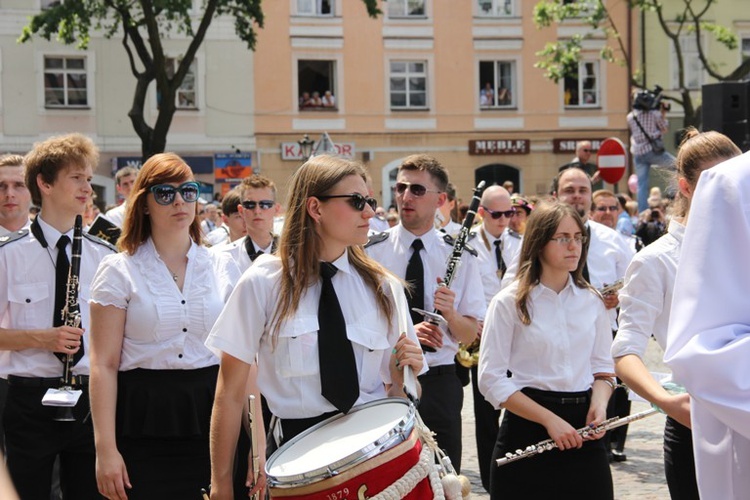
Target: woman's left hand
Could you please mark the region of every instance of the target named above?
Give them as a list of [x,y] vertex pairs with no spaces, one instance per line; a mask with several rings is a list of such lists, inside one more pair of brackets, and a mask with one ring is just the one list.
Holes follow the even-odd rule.
[[407,365],[411,367],[415,377],[422,371],[424,358],[421,347],[415,342],[402,333],[392,351],[390,366],[392,378],[392,383],[400,387],[403,383],[403,368]]
[[[602,407],[598,405],[591,405],[587,414],[586,421],[591,428],[594,428],[602,423],[606,420],[606,406]],[[606,430],[600,432],[587,434],[589,435],[583,439],[587,440],[594,440],[601,439],[606,434]]]

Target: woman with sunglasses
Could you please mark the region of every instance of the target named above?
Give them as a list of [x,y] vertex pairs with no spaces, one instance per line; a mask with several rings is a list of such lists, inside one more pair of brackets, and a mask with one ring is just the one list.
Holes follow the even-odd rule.
[[[585,225],[573,207],[557,202],[536,207],[529,218],[520,256],[520,271],[516,280],[492,299],[485,319],[479,363],[479,389],[495,408],[505,408],[490,468],[490,498],[582,498],[613,499],[613,485],[601,432],[584,439],[575,429],[599,424],[605,420],[607,403],[612,393],[614,372],[609,352],[611,341],[610,323],[601,296],[583,279],[582,270],[587,255]],[[549,438],[555,441],[557,448],[536,456],[497,467],[494,460]]]
[[668,415],[664,432],[664,466],[671,498],[675,500],[699,499],[691,434],[690,397],[686,394],[670,394],[652,376],[642,360],[652,335],[662,349],[666,349],[668,327],[670,320],[674,286],[692,199],[701,172],[742,153],[728,137],[716,132],[699,133],[696,129],[688,129],[678,152],[676,163],[679,197],[666,234],[636,254],[626,272],[625,285],[620,292],[619,330],[611,349],[617,374],[633,391],[660,408]]
[[[392,290],[400,296],[403,292],[400,282],[364,253],[362,246],[367,240],[369,221],[374,215],[376,201],[368,196],[365,168],[355,162],[324,155],[311,158],[297,170],[290,182],[288,210],[277,255],[261,255],[244,274],[205,343],[221,353],[221,367],[211,426],[212,460],[211,499],[232,498],[232,464],[248,376],[253,379],[257,354],[257,384],[278,424],[285,442],[317,423],[349,407],[389,396],[403,396],[403,367],[409,365],[417,375],[425,364],[411,324],[406,335],[400,335]],[[334,315],[334,308],[324,308],[324,296],[329,299],[331,285],[338,301],[340,318],[345,325],[341,355],[328,348],[336,332],[329,328],[327,317]],[[334,388],[325,383],[331,365],[342,365],[350,361],[350,376],[339,377]],[[265,479],[255,477],[248,470],[248,485],[253,485],[253,491],[263,490]],[[335,392],[340,389],[347,392],[348,404],[342,409]],[[262,451],[266,443],[256,443]],[[265,461],[262,456],[260,472]]]
[[166,498],[192,498],[210,480],[209,428],[219,360],[203,343],[239,276],[239,271],[229,256],[211,254],[200,244],[201,232],[197,216],[198,185],[189,166],[177,154],[165,153],[153,156],[143,165],[130,197],[122,234],[118,244],[122,252],[102,261],[91,286],[91,401],[96,450],[96,473],[99,492],[109,499]]

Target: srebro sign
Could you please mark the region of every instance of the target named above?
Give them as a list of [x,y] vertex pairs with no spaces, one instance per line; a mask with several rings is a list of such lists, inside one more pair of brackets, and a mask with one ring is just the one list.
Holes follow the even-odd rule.
[[[281,144],[281,160],[304,160],[300,145],[296,142],[286,142]],[[339,157],[352,160],[355,154],[355,143],[335,143],[334,146],[336,153]],[[313,146],[314,151],[315,146]]]

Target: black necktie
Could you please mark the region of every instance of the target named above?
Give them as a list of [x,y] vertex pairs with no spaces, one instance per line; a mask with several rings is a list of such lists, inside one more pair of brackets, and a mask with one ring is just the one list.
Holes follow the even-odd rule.
[[424,248],[423,242],[419,239],[415,239],[411,246],[413,252],[406,269],[405,280],[412,286],[411,290],[407,294],[407,300],[411,317],[414,325],[420,323],[425,320],[422,315],[412,310],[414,308],[424,309],[424,269],[422,260],[419,252]]
[[247,237],[245,241],[245,248],[251,261],[254,262],[260,255],[264,253],[261,249],[256,251],[254,245],[250,237]]
[[[591,283],[590,279],[587,261],[584,264],[582,271],[582,275],[586,282]],[[587,240],[585,246],[587,251],[591,241],[591,231],[590,226],[586,225],[587,235]],[[588,251],[587,256],[588,258]]]
[[[56,245],[58,251],[55,268],[56,268],[55,283],[55,302],[53,314],[53,327],[62,326],[64,323],[62,315],[62,311],[65,306],[67,298],[67,284],[70,267],[70,263],[67,256],[66,248],[70,242],[70,238],[66,235],[62,235]],[[73,356],[73,366],[82,358],[84,351],[83,341],[81,338],[81,344],[80,348]],[[58,353],[54,353],[63,363],[66,358],[66,354]]]
[[502,279],[507,269],[507,267],[503,259],[501,245],[502,247],[502,242],[499,238],[498,240],[494,241],[495,251],[495,255],[500,278]]
[[333,264],[326,262],[321,262],[320,269],[322,284],[318,313],[319,330],[318,335],[319,358],[321,387],[321,394],[341,412],[347,413],[358,399],[359,393],[358,373],[352,345],[346,334],[346,323],[332,282],[332,278],[338,270]]

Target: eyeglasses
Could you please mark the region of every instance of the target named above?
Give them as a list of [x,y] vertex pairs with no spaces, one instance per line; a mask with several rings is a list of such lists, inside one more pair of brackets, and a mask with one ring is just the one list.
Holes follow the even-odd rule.
[[174,202],[177,192],[179,192],[185,203],[192,203],[196,202],[200,193],[200,185],[194,181],[186,182],[176,187],[168,184],[163,184],[155,185],[150,188],[150,191],[154,196],[155,201],[161,205],[168,205]]
[[564,247],[568,246],[572,241],[577,245],[584,245],[587,241],[587,237],[581,235],[577,235],[573,237],[564,237],[550,238],[550,241],[555,241],[559,245]]
[[608,211],[610,212],[614,212],[618,211],[618,207],[616,206],[597,206],[595,210],[599,212],[604,212]]
[[275,202],[272,200],[264,200],[256,201],[246,200],[241,202],[241,204],[245,209],[250,210],[255,210],[256,207],[260,207],[260,209],[265,210],[269,210],[275,206]]
[[399,182],[400,183],[396,183],[395,188],[397,194],[402,195],[406,192],[407,188],[411,193],[411,194],[417,197],[422,197],[428,192],[440,193],[442,191],[436,190],[432,190],[420,184],[416,184]]
[[318,199],[326,201],[325,200],[336,198],[348,198],[350,203],[356,211],[363,211],[366,205],[369,205],[373,211],[377,208],[377,199],[370,197],[366,197],[358,193],[351,193],[353,194],[329,195],[317,196]]
[[483,210],[489,213],[492,219],[500,219],[502,215],[507,218],[511,218],[517,211],[513,209],[506,211],[494,211],[482,205]]

